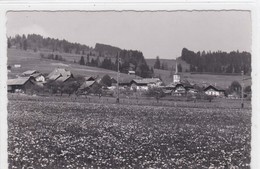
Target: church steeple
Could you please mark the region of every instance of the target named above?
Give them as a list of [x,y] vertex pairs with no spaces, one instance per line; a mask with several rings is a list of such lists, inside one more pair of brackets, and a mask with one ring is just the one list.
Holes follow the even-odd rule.
[[179,83],[180,81],[180,75],[178,73],[178,64],[176,59],[176,63],[175,74],[173,76],[173,83]]
[[178,74],[178,70],[177,61],[176,59],[176,63],[175,67],[176,65],[175,70],[175,74]]

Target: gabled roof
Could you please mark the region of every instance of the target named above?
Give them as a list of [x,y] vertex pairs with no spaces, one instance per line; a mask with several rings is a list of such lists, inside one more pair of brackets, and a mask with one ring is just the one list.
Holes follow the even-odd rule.
[[119,84],[129,84],[129,86],[134,77],[123,77],[125,78],[120,77],[119,80]]
[[32,79],[31,77],[20,77],[16,79],[8,79],[7,84],[7,85],[11,85],[9,86],[14,85],[23,85],[28,81]]
[[22,75],[27,76],[37,73],[39,72],[35,70],[28,70],[24,72],[23,71]]
[[57,80],[60,76],[61,78],[61,74],[54,74],[51,76],[46,76],[50,79],[48,80]]
[[86,76],[83,78],[87,81],[94,81],[95,79],[95,77],[91,76]]
[[138,84],[147,84],[156,83],[162,81],[158,78],[146,78],[142,79],[133,79],[132,81]]
[[35,73],[31,75],[31,76],[35,78],[42,75],[41,73]]
[[46,77],[51,80],[55,80],[61,77],[64,77],[60,80],[63,81],[64,79],[68,79],[67,78],[72,76],[72,73],[68,70],[61,68],[57,68]]
[[226,91],[224,89],[218,86],[209,85],[209,87],[208,85],[205,89],[204,87],[204,91],[205,91],[211,88],[217,91]]
[[85,81],[80,87],[79,89],[83,89],[91,87],[96,81]]
[[57,78],[56,81],[63,82],[67,81],[70,77],[71,79],[71,76],[67,76],[65,77],[61,76]]
[[178,86],[182,86],[186,88],[193,88],[193,87],[189,81],[187,80],[182,80],[179,82],[175,83],[171,83],[166,86],[166,88],[174,88]]

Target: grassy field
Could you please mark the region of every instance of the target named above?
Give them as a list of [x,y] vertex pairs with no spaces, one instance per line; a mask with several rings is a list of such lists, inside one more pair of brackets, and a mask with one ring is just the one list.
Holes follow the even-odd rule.
[[[13,49],[8,49],[8,65],[21,64],[22,68],[12,68],[12,72],[8,73],[9,78],[14,78],[17,74],[21,74],[23,72],[27,70],[32,70],[30,69],[38,70],[43,73],[49,73],[57,67],[64,68],[71,70],[74,75],[92,76],[96,76],[98,75],[102,77],[103,75],[107,74],[115,78],[117,72],[109,70],[95,67],[83,66],[70,62],[64,62],[52,60],[45,59],[41,59],[39,53],[31,51],[32,52]],[[181,79],[186,79],[197,84],[201,84],[204,82],[209,83],[214,85],[215,84],[224,88],[227,88],[235,79],[241,83],[241,76],[219,75],[195,74],[185,73],[181,73]],[[172,78],[170,75],[170,71],[165,70],[161,70],[155,69],[155,76],[160,76],[166,85],[172,82]],[[245,81],[245,86],[251,85],[251,79]],[[127,78],[131,76],[121,73],[120,76],[122,78]],[[69,54],[66,54],[66,59],[71,57]],[[249,78],[249,76],[245,76],[245,78]],[[77,56],[72,55],[74,56],[70,59]]]
[[[40,53],[31,51],[25,51],[14,49],[8,49],[8,65],[12,65],[12,70],[8,74],[9,79],[10,78],[14,78],[17,74],[18,75],[27,70],[37,70],[43,73],[48,73],[48,74],[56,68],[58,67],[67,69],[71,71],[74,75],[91,76],[95,76],[99,75],[101,77],[107,74],[112,77],[116,78],[117,72],[105,69],[95,67],[85,66],[80,65],[76,63],[69,62],[55,61],[56,60],[43,59],[40,57]],[[129,75],[121,73],[120,74],[121,79],[122,78],[126,78],[130,76]],[[13,65],[16,64],[20,64],[22,68],[14,68]]]
[[[203,74],[194,74],[183,72],[184,73],[180,73],[181,79],[185,79],[196,84],[200,84],[205,83],[219,86],[224,88],[228,88],[231,84],[234,81],[238,81],[241,85],[242,83],[242,78],[241,76],[233,75],[221,75]],[[168,84],[172,82],[174,77],[170,76],[170,71],[166,70],[164,70],[154,69],[155,74],[156,76],[160,76],[165,83]],[[246,76],[245,74],[244,79],[248,79],[244,81],[244,85],[246,86],[251,85],[252,81],[250,78],[250,76]]]
[[197,103],[195,107],[191,106],[190,102],[179,102],[177,106],[162,106],[158,105],[150,106],[145,104],[141,105],[119,104],[105,103],[100,100],[95,103],[83,98],[77,100],[67,97],[44,97],[20,95],[19,97],[13,97],[9,96],[8,111],[8,152],[9,168],[42,168],[55,169],[72,168],[70,169],[81,168],[170,168],[250,168],[251,108],[242,109],[236,108],[237,101],[217,101],[210,103]]

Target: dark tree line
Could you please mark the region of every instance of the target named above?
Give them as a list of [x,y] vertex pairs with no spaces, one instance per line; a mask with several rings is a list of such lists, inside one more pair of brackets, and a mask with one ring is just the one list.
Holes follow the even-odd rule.
[[46,38],[40,35],[34,34],[28,34],[27,36],[23,35],[22,36],[18,35],[17,35],[14,37],[9,37],[8,40],[8,47],[14,46],[17,48],[25,50],[30,49],[36,51],[38,51],[40,49],[47,49],[54,52],[56,51],[68,53],[81,54],[85,55],[85,54],[91,50],[93,50],[88,46],[77,43],[72,43],[65,40],[64,39],[62,40],[46,37],[48,38]]
[[[77,43],[72,43],[65,40],[61,40],[47,37],[47,38],[40,35],[32,34],[26,35],[28,36],[22,35],[23,36],[17,35],[14,37],[8,37],[8,47],[15,47],[22,50],[28,50],[28,49],[36,51],[40,50],[44,50],[46,49],[53,52],[62,52],[76,54],[80,54],[82,55],[78,63],[81,65],[85,65],[90,66],[99,67],[112,70],[117,70],[117,66],[118,60],[117,61],[118,53],[121,60],[119,64],[119,68],[120,72],[124,73],[128,73],[129,70],[134,70],[138,76],[145,77],[152,77],[153,73],[153,69],[150,69],[145,60],[142,52],[134,50],[122,50],[119,48],[108,45],[100,44],[97,43],[94,49],[88,46]],[[53,55],[48,56],[47,55],[48,59],[59,60],[63,60],[62,56],[58,56],[51,54]]]
[[200,51],[196,53],[185,48],[183,48],[181,58],[189,64],[190,64],[190,71],[193,72],[202,72],[223,73],[241,73],[242,69],[245,73],[250,73],[251,71],[251,54],[247,52],[245,52],[233,51],[229,53],[220,51],[214,52],[210,52],[212,51],[206,52],[204,51],[200,52]]
[[46,56],[42,53],[40,53],[40,57],[46,59],[56,60],[61,61],[66,61],[66,59],[64,59],[61,55],[55,54],[53,54],[51,53]]
[[104,57],[112,57],[117,55],[121,50],[120,48],[104,44],[96,43],[94,50],[99,53],[98,54],[98,55]]
[[[120,72],[125,73],[127,73],[130,68],[132,68],[138,76],[146,78],[147,77],[152,77],[153,75],[153,69],[150,69],[148,65],[147,64],[142,52],[134,50],[121,50],[120,53],[119,57],[121,58],[120,71]],[[116,65],[117,63],[117,58],[116,60]]]
[[98,67],[111,70],[117,71],[118,63],[119,65],[119,71],[122,73],[128,73],[129,70],[134,70],[138,76],[145,77],[152,77],[153,75],[153,68],[150,69],[146,62],[142,53],[143,52],[131,50],[122,50],[118,53],[119,55],[120,61],[118,61],[118,56],[115,56],[115,62],[114,60],[113,62],[111,58],[104,58],[103,61],[100,61],[99,56],[95,58],[97,59],[92,58],[90,62],[89,56],[88,55],[86,60],[84,56],[80,57],[79,64],[82,65]]
[[162,64],[158,55],[156,58],[156,60],[154,64],[154,68],[157,69],[168,70],[168,64],[166,62],[162,62]]

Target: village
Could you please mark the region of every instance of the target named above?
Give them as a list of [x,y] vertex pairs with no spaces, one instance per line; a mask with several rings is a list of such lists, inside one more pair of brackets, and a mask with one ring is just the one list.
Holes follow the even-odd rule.
[[[35,70],[28,70],[16,76],[18,78],[8,79],[8,92],[13,93],[38,94],[44,93],[55,94],[76,94],[77,96],[88,95],[92,95],[116,97],[129,97],[134,96],[136,97],[147,96],[156,98],[157,100],[163,97],[170,98],[182,98],[203,99],[211,101],[214,98],[222,98],[237,99],[241,98],[240,91],[227,94],[228,89],[224,89],[214,84],[197,84],[190,82],[181,76],[177,68],[177,63],[175,71],[176,70],[172,78],[172,82],[166,85],[159,77],[147,78],[143,78],[136,76],[134,71],[130,70],[127,77],[119,77],[115,78],[105,74],[103,77],[95,76],[78,76],[74,74],[71,71],[64,68],[57,68],[47,75]],[[249,93],[245,93],[244,97],[251,94]]]
[[[170,10],[168,3],[150,11],[133,10],[115,10],[109,6],[103,8],[101,3],[96,6],[96,10],[54,11],[22,11],[9,10],[5,13],[6,21],[6,48],[7,59],[3,60],[7,80],[4,79],[4,94],[8,95],[2,106],[7,112],[2,114],[4,134],[0,136],[5,143],[6,168],[46,168],[51,169],[122,168],[137,169],[141,168],[154,169],[182,168],[235,169],[239,168],[247,169],[252,168],[253,143],[258,142],[252,129],[256,128],[255,97],[251,90],[258,87],[255,83],[256,73],[251,64],[257,65],[254,58],[258,53],[254,52],[256,44],[252,39],[252,14],[250,10],[238,10],[231,6],[222,11],[201,9],[191,10],[192,6],[187,7],[187,10]],[[136,8],[130,4],[129,9]]]

